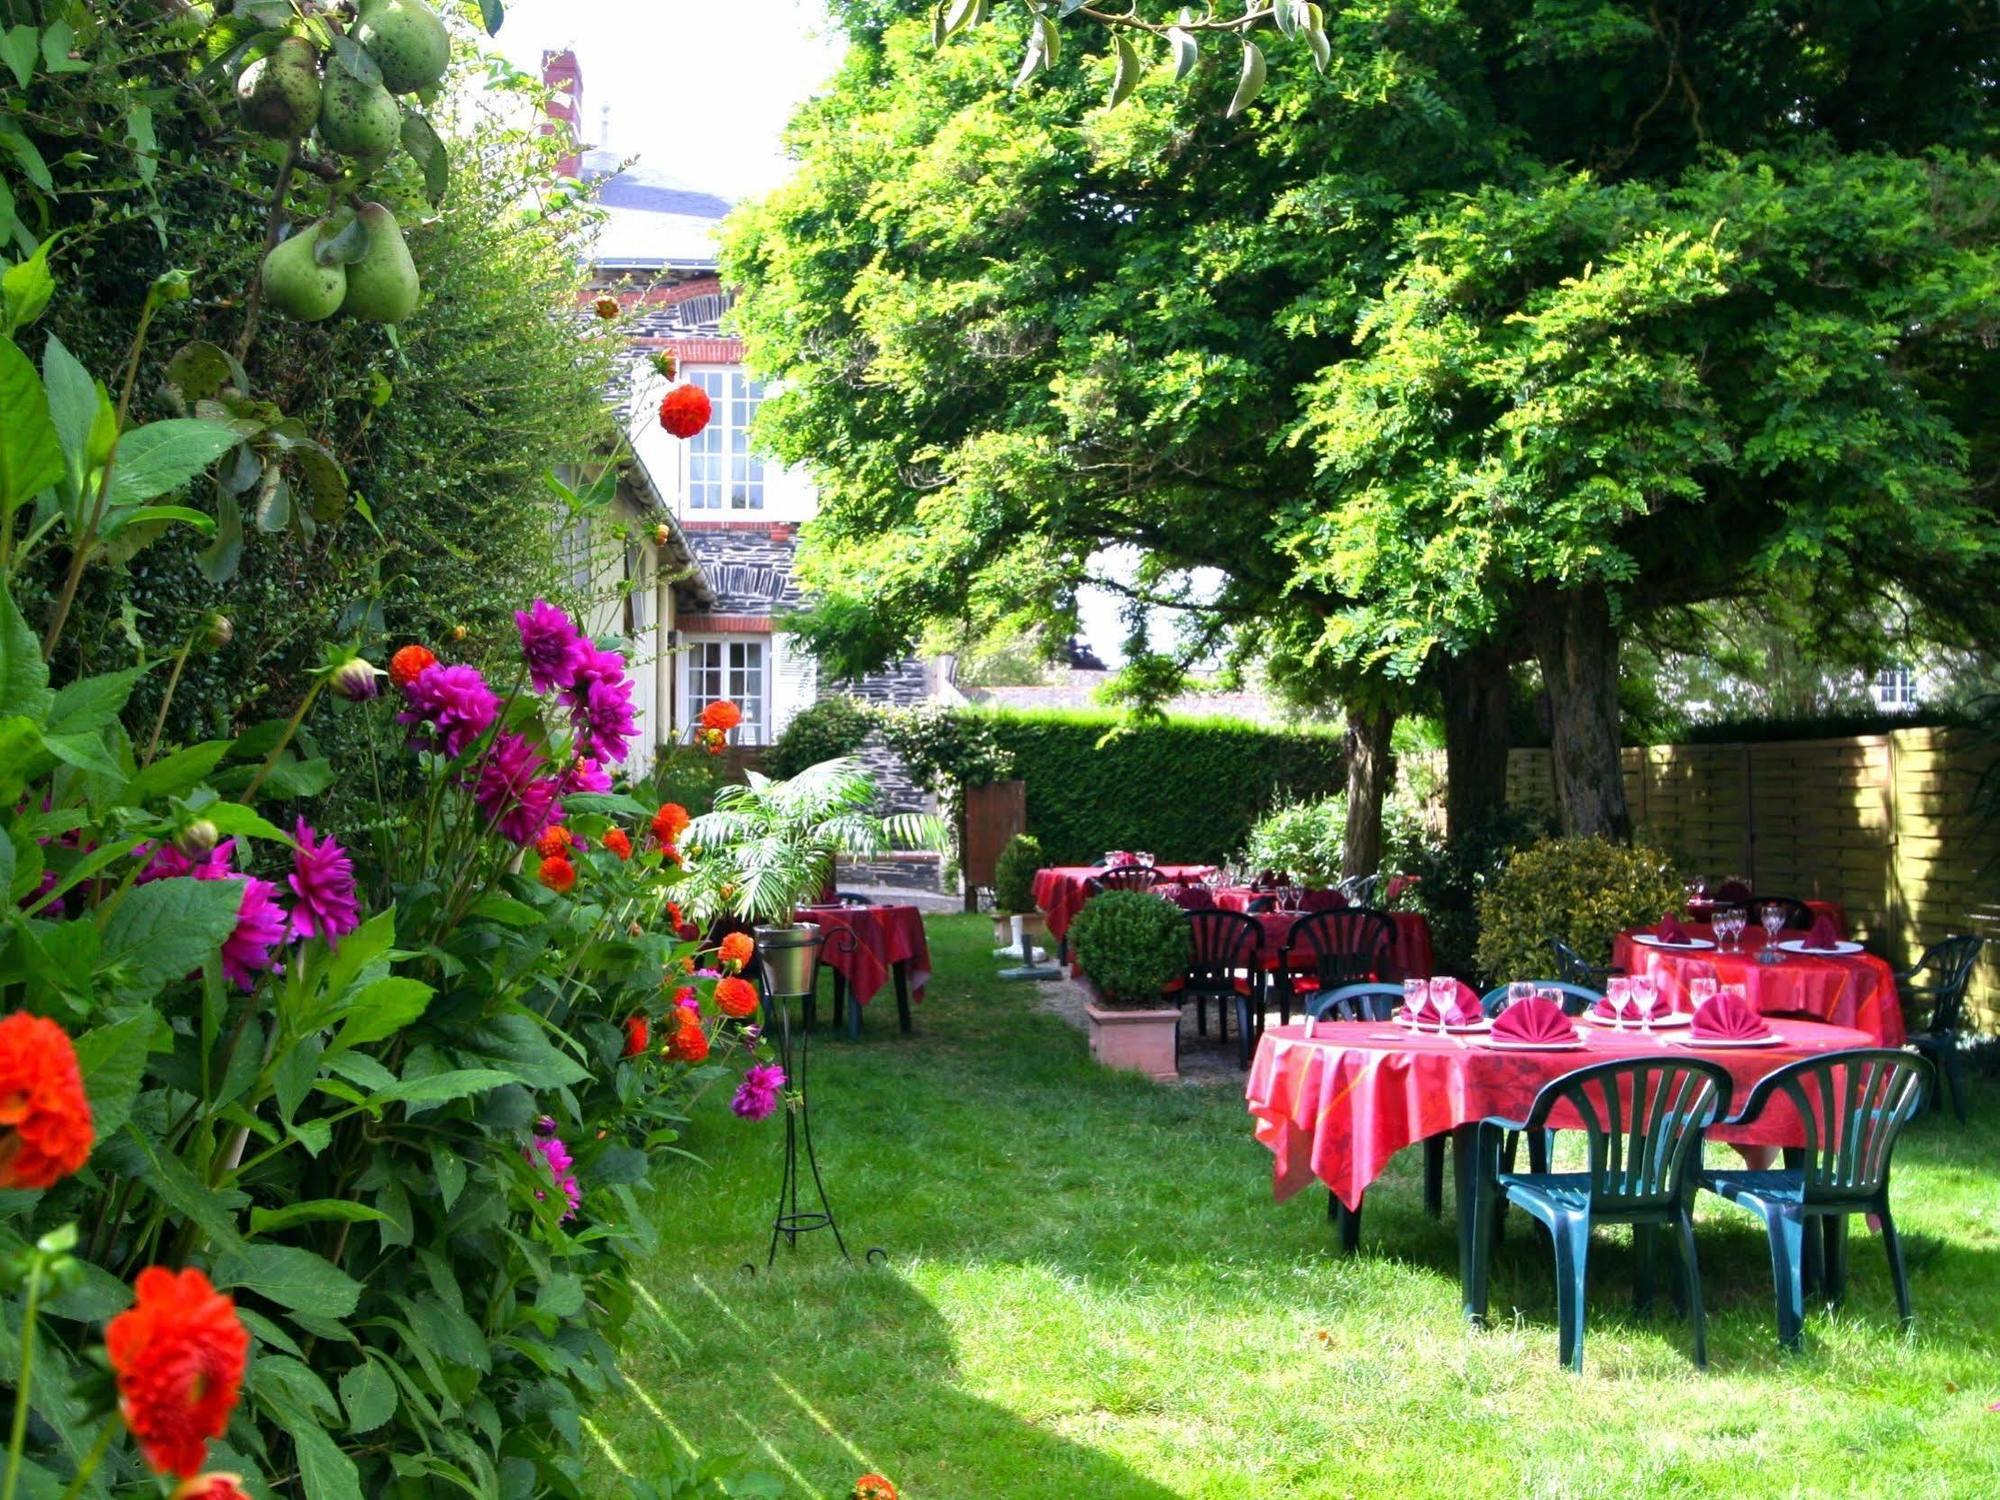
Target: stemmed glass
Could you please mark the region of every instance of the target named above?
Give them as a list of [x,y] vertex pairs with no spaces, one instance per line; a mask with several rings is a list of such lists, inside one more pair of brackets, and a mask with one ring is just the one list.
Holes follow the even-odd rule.
[[1738,951],[1738,940],[1746,925],[1746,914],[1742,908],[1734,906],[1716,908],[1713,921],[1714,929],[1721,940],[1722,951]]
[[1635,975],[1629,980],[1630,994],[1640,1007],[1641,1028],[1650,1032],[1654,1023],[1654,1009],[1657,998],[1656,980],[1651,975]]
[[1415,1029],[1419,1024],[1418,1018],[1429,993],[1429,980],[1415,977],[1403,980],[1404,1015],[1407,1023]]
[[1718,992],[1718,980],[1711,976],[1697,976],[1690,979],[1688,989],[1690,1007],[1698,1009],[1701,1005],[1714,998]]
[[1759,913],[1761,924],[1767,934],[1767,942],[1759,960],[1766,963],[1782,962],[1782,953],[1776,946],[1779,932],[1782,930],[1788,914],[1786,909],[1777,902],[1767,902],[1761,908]]
[[1428,993],[1431,1004],[1438,1017],[1437,1027],[1441,1034],[1446,1030],[1449,1016],[1457,1006],[1457,980],[1448,976],[1434,976],[1428,982]]
[[1533,981],[1513,981],[1508,983],[1505,1001],[1506,1006],[1510,1007],[1533,997],[1537,991]]

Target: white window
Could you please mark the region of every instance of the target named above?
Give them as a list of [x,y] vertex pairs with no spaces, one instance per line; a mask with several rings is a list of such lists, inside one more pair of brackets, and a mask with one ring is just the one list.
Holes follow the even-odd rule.
[[1883,669],[1874,682],[1874,694],[1878,707],[1885,709],[1915,708],[1918,704],[1916,676],[1912,669],[1904,664]]
[[710,397],[713,414],[708,425],[688,442],[689,479],[687,504],[691,510],[762,510],[764,505],[764,464],[750,452],[750,427],[763,396],[762,383],[749,379],[741,369],[689,369],[685,379],[701,387]]
[[734,744],[757,745],[767,743],[766,727],[769,723],[768,670],[769,657],[768,640],[761,637],[723,636],[719,637],[689,637],[685,654],[684,683],[687,722],[693,724],[706,704],[719,700],[734,702],[743,713],[743,723],[732,737]]

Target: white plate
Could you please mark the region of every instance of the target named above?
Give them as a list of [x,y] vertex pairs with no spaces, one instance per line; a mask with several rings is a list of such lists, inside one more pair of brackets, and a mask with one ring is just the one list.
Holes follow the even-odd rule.
[[1607,1030],[1627,1032],[1634,1034],[1645,1034],[1648,1030],[1655,1031],[1687,1027],[1691,1025],[1692,1018],[1690,1013],[1675,1013],[1668,1016],[1654,1018],[1649,1025],[1601,1015],[1588,1010],[1579,1020],[1586,1021]]
[[1582,1038],[1560,1042],[1524,1042],[1494,1037],[1490,1035],[1480,1040],[1479,1045],[1499,1050],[1538,1051],[1565,1051],[1584,1050],[1588,1043]]
[[[1391,1017],[1396,1024],[1419,1034],[1437,1035],[1439,1030],[1435,1021],[1419,1024],[1409,1020],[1406,1011],[1399,1010]],[[1467,1025],[1450,1024],[1444,1028],[1445,1034],[1472,1034],[1490,1030],[1492,1022],[1490,1018]]]
[[1636,933],[1632,936],[1634,941],[1647,946],[1672,951],[1696,951],[1712,949],[1716,946],[1712,940],[1697,938],[1692,938],[1684,943],[1669,942],[1652,934]]
[[1776,946],[1785,952],[1814,957],[1850,956],[1862,953],[1864,949],[1860,942],[1842,941],[1830,949],[1806,947],[1804,939],[1792,939],[1779,942]]
[[1781,1045],[1785,1038],[1774,1033],[1763,1037],[1740,1039],[1703,1038],[1690,1035],[1685,1038],[1672,1038],[1673,1044],[1696,1048],[1748,1049],[1763,1048]]

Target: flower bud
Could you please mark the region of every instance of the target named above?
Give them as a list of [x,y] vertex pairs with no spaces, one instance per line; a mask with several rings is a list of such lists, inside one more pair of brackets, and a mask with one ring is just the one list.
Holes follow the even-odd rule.
[[357,656],[350,658],[333,669],[329,676],[329,686],[339,696],[349,702],[364,702],[376,698],[380,693],[379,672],[371,663]]
[[188,822],[176,832],[173,842],[178,851],[191,860],[198,860],[214,849],[220,839],[220,831],[212,821],[204,818],[197,818]]
[[210,650],[218,650],[228,645],[233,640],[234,630],[231,621],[225,616],[216,612],[211,612],[204,623],[201,640]]
[[665,546],[671,541],[671,531],[668,525],[662,523],[655,526],[653,533],[653,540],[657,546]]
[[608,321],[618,317],[620,310],[619,302],[614,298],[606,296],[595,300],[595,312],[600,319]]
[[463,623],[453,625],[448,632],[448,638],[454,642],[462,642],[467,638],[468,629]]

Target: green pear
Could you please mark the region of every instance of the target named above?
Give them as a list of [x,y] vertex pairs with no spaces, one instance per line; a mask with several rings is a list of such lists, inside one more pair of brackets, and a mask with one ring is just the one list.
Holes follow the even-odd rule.
[[381,70],[384,86],[393,94],[404,94],[431,87],[442,79],[450,58],[449,34],[435,11],[420,0],[363,0],[352,34]]
[[323,89],[319,125],[320,136],[329,149],[352,158],[376,161],[386,157],[400,141],[401,111],[391,94],[379,84],[361,82],[339,66],[330,68]]
[[419,276],[394,216],[383,204],[370,202],[362,205],[357,215],[369,237],[368,249],[362,258],[347,267],[344,311],[359,318],[389,324],[399,323],[416,308],[420,291]]
[[340,308],[349,291],[347,268],[339,264],[321,265],[313,254],[324,228],[324,220],[297,230],[265,256],[261,273],[264,295],[269,304],[290,317],[307,322],[322,321]]
[[311,130],[320,116],[321,94],[315,49],[303,38],[288,36],[242,72],[237,85],[239,108],[245,123],[260,133],[280,139],[297,139]]

